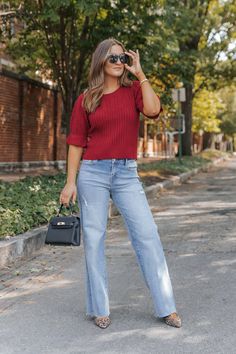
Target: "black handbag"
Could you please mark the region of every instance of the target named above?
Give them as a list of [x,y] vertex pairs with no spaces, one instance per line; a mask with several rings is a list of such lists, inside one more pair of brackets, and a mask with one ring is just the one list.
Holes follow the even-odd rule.
[[48,228],[46,236],[45,243],[61,244],[79,246],[80,244],[81,233],[80,226],[80,217],[73,215],[73,212],[71,204],[69,204],[69,208],[71,213],[69,216],[60,216],[61,211],[63,207],[63,203],[61,205],[56,216],[55,216],[50,219]]

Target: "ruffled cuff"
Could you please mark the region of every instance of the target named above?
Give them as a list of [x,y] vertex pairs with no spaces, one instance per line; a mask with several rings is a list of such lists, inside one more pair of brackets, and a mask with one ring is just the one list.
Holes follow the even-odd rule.
[[87,137],[85,137],[81,135],[69,134],[67,138],[66,139],[66,143],[69,145],[73,145],[85,148],[87,147]]
[[[163,111],[162,105],[158,114],[154,116],[150,116],[144,115],[150,119],[157,119],[159,116]],[[160,99],[158,96],[159,100],[160,100]]]

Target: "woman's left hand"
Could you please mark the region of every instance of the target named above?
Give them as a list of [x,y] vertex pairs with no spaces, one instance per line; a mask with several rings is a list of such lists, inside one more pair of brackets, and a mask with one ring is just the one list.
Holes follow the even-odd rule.
[[136,52],[129,50],[129,52],[125,52],[130,58],[131,56],[132,61],[132,65],[130,66],[127,64],[125,64],[125,68],[129,71],[139,79],[142,79],[141,76],[144,75],[141,67],[140,60],[139,52],[137,49]]

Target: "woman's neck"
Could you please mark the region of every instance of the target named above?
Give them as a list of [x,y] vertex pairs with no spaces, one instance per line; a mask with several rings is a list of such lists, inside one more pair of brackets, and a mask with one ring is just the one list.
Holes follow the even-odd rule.
[[113,78],[115,77],[111,77],[107,76],[109,77],[105,77],[104,84],[104,88],[103,93],[106,94],[104,93],[109,93],[114,91],[119,88],[120,85],[118,80],[117,77]]

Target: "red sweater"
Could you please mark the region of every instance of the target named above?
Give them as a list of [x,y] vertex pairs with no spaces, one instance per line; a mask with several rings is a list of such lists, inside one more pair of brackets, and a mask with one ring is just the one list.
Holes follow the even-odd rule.
[[[67,144],[74,145],[86,148],[82,158],[87,159],[101,159],[124,158],[137,159],[137,147],[140,121],[139,120],[140,112],[143,112],[143,104],[141,88],[139,81],[133,81],[132,87],[121,87],[112,93],[104,94],[100,104],[94,112],[87,114],[82,105],[83,93],[78,97],[74,105],[71,117],[70,126],[70,133],[66,140]],[[156,119],[159,115],[150,118]]]

